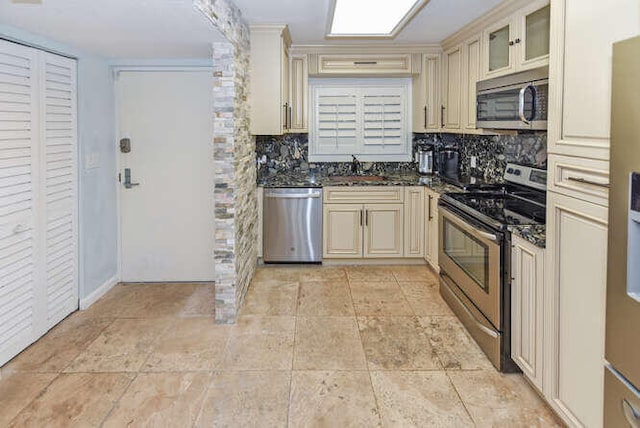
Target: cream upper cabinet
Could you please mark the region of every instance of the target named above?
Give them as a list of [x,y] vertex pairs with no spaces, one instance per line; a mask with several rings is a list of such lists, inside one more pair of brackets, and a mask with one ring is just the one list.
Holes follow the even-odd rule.
[[439,242],[438,237],[439,231],[438,206],[439,194],[429,189],[425,188],[425,259],[434,270],[439,271],[438,258],[438,248]]
[[462,46],[458,45],[444,52],[443,59],[443,73],[444,77],[443,90],[443,104],[441,110],[441,124],[443,128],[450,130],[459,130],[461,125],[462,78],[463,62]]
[[463,80],[462,103],[462,128],[466,131],[471,131],[476,130],[476,84],[480,77],[481,71],[481,35],[479,34],[463,43]]
[[539,0],[533,2],[513,15],[496,22],[486,28],[483,33],[484,46],[483,53],[484,58],[483,71],[483,77],[488,78],[542,66],[549,64],[550,10],[549,0]]
[[404,257],[415,257],[424,258],[425,229],[425,195],[424,188],[420,186],[413,187],[405,187],[404,232]]
[[313,54],[313,65],[310,70],[312,75],[324,76],[335,75],[343,76],[348,75],[369,75],[373,76],[377,75],[381,76],[386,75],[410,75],[413,69],[412,62],[413,61],[412,54],[404,53],[395,53],[391,54]]
[[547,208],[547,276],[545,284],[544,396],[569,426],[602,427],[603,404],[606,281],[607,259],[607,208],[548,191]]
[[251,81],[249,96],[251,109],[250,132],[255,135],[282,135],[289,126],[289,120],[291,112],[289,106],[289,65],[288,52],[291,41],[287,25],[257,25],[250,28],[251,33],[250,37],[251,45],[250,65]]
[[432,131],[436,131],[440,129],[440,92],[441,60],[439,54],[423,54],[422,72],[413,78],[413,131],[419,133]]
[[552,36],[551,45],[554,49],[550,66],[550,84],[548,152],[586,158],[609,160],[609,135],[610,131],[612,43],[640,34],[640,5],[637,0],[613,0],[605,2],[594,0],[560,0],[553,3],[552,14]]
[[403,257],[404,246],[403,245],[404,204],[366,204],[364,207],[364,221],[365,225],[364,230],[364,257],[369,258],[388,258]]
[[525,376],[541,391],[543,387],[543,358],[544,284],[544,250],[514,235],[512,243],[511,282],[511,355],[516,364],[521,368]]
[[289,78],[290,82],[289,89],[289,107],[288,132],[306,133],[308,128],[308,64],[307,55],[292,54],[290,60],[290,67]]

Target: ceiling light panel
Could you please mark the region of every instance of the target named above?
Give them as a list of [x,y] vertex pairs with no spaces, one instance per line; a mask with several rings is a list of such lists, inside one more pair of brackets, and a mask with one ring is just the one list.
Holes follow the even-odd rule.
[[334,0],[333,16],[328,36],[338,37],[343,36],[349,37],[370,36],[392,37],[397,30],[404,26],[427,1],[423,0]]

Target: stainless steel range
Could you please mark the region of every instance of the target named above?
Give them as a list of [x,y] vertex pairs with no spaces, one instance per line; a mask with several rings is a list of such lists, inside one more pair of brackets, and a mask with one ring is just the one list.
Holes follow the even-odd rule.
[[489,189],[485,186],[480,190],[463,193],[450,193],[441,195],[439,213],[439,242],[440,290],[443,297],[487,355],[497,369],[504,372],[519,371],[510,357],[510,289],[511,277],[510,268],[511,238],[507,226],[545,224],[546,171],[509,163],[504,174],[505,184]]

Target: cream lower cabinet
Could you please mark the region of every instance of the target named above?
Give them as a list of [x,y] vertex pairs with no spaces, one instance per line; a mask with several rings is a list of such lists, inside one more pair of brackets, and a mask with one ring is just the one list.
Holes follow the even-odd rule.
[[512,240],[511,287],[511,355],[513,359],[533,385],[542,391],[543,386],[542,369],[543,356],[544,284],[544,250],[514,235]]
[[323,258],[399,258],[404,257],[405,209],[404,200],[405,188],[401,186],[390,186],[382,188],[352,187],[328,187],[324,189],[323,222]]
[[404,256],[408,257],[423,258],[425,254],[425,194],[424,188],[420,186],[414,187],[405,187],[405,192],[404,196],[405,200],[404,219]]
[[439,194],[433,190],[425,188],[425,258],[425,259],[435,271],[439,272],[438,255],[438,249],[439,243],[438,236],[439,232],[438,207]]
[[548,191],[547,210],[547,277],[545,283],[545,329],[544,396],[569,426],[600,427],[603,423],[604,351],[608,213],[607,207]]
[[257,257],[262,259],[263,255],[263,202],[264,188],[260,186],[256,190],[256,201],[258,214],[257,233]]

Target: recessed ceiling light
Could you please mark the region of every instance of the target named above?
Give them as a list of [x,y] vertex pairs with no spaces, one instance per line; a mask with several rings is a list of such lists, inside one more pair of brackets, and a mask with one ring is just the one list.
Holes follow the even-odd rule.
[[393,38],[415,15],[430,0],[333,0],[333,5],[327,37],[360,37]]

